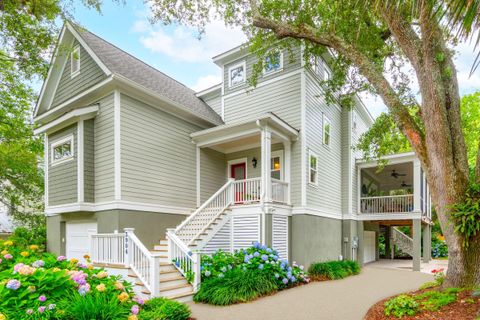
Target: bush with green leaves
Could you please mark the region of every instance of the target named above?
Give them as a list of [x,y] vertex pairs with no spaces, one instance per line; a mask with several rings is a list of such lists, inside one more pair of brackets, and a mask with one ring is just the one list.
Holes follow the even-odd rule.
[[66,299],[62,300],[58,307],[61,312],[60,319],[71,320],[100,320],[123,319],[127,319],[131,311],[128,304],[124,305],[119,300],[116,295],[111,295],[97,292],[83,296],[76,294],[72,294]]
[[347,260],[341,261],[332,261],[320,263],[313,263],[309,268],[308,272],[310,277],[315,280],[333,280],[342,279],[351,275],[355,275],[360,273],[361,269],[359,264],[355,261]]
[[146,302],[140,315],[140,320],[186,320],[190,318],[191,312],[188,306],[179,302],[171,300],[164,298],[154,298]]
[[396,297],[385,302],[384,307],[384,313],[388,316],[392,315],[396,317],[411,316],[415,315],[419,310],[419,305],[417,301],[410,295],[403,294]]
[[247,269],[245,270],[236,268],[226,272],[223,277],[218,277],[209,279],[202,283],[200,289],[194,297],[194,302],[201,302],[216,305],[229,305],[237,303],[241,303],[251,301],[259,297],[270,294],[279,289],[275,280],[264,273],[258,272],[255,270]]
[[202,281],[207,281],[213,278],[223,278],[229,272],[235,269],[240,269],[244,271],[250,270],[265,275],[274,282],[279,289],[290,287],[298,283],[307,283],[309,279],[303,270],[303,266],[299,266],[294,262],[291,267],[287,261],[280,259],[277,251],[264,245],[255,242],[253,246],[245,249],[239,250],[232,254],[227,252],[219,251],[210,256],[206,255],[202,257],[201,269],[202,275]]

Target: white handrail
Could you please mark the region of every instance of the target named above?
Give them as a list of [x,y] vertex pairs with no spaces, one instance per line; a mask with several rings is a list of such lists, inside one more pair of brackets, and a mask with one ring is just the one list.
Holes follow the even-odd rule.
[[234,202],[238,204],[242,203],[257,202],[261,201],[261,178],[260,177],[256,178],[252,178],[239,180],[235,180],[233,186],[234,192],[233,190],[234,196]]
[[273,178],[271,180],[272,195],[272,199],[274,202],[287,203],[288,191],[289,184],[287,182]]
[[104,234],[90,234],[90,249],[91,259],[93,263],[112,264],[124,264],[125,262],[125,233],[118,233],[108,234],[102,233]]
[[187,280],[192,283],[195,293],[199,286],[201,279],[201,272],[200,268],[201,260],[201,255],[198,251],[193,253],[176,234],[174,229],[167,229],[168,249],[168,258],[173,264],[184,276]]
[[409,194],[407,195],[383,196],[368,197],[364,197],[360,198],[360,213],[407,213],[413,211],[414,199],[414,194]]

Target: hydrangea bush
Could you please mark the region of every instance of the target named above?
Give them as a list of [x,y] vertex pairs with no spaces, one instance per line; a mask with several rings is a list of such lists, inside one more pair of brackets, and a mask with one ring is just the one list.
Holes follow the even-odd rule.
[[240,269],[244,271],[251,270],[266,275],[274,281],[280,289],[289,287],[299,283],[306,283],[310,281],[302,266],[298,266],[294,261],[292,266],[289,265],[288,261],[280,259],[277,251],[260,243],[254,242],[252,247],[245,249],[239,250],[232,254],[220,250],[210,256],[206,255],[202,256],[201,272],[202,274],[202,281],[208,281],[208,279],[224,277],[227,272],[234,269]]

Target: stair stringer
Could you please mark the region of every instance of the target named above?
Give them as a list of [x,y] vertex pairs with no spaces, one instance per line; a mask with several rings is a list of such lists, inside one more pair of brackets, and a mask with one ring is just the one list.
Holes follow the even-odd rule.
[[[212,228],[202,240],[198,242],[197,248],[200,248],[200,251],[204,253],[212,253],[220,249],[224,251],[231,251],[231,225],[230,227],[232,217],[231,216],[231,211],[227,209],[227,214],[223,216],[223,218],[219,220],[217,224]],[[228,240],[226,244],[217,247],[209,246],[209,243],[217,236],[221,234],[228,234]]]

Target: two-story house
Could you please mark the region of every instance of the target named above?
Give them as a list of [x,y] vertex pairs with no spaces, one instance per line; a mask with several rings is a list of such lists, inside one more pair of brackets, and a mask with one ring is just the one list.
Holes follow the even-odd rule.
[[[395,244],[413,256],[415,270],[420,266],[422,225],[424,230],[424,251],[428,252],[430,206],[425,177],[414,154],[391,155],[387,166],[380,173],[376,162],[362,161],[352,147],[374,120],[359,98],[352,109],[326,102],[321,80],[330,78],[329,56],[314,57],[306,64],[300,47],[290,52],[273,49],[255,88],[247,82],[257,58],[242,45],[215,57],[213,61],[222,71],[222,83],[201,92],[195,92],[180,83],[88,31],[67,23],[61,32],[59,44],[35,111],[36,133],[45,136],[45,204],[47,219],[48,251],[78,258],[89,252],[97,262],[125,264],[134,271],[150,293],[169,291],[161,272],[175,268],[185,275],[197,272],[199,255],[219,250],[232,251],[250,246],[254,240],[273,247],[281,257],[307,266],[312,262],[347,258],[366,263],[379,259],[378,235],[385,234],[388,253]],[[401,225],[412,225],[412,238],[391,227]],[[158,283],[155,259],[160,259],[160,288]]]

